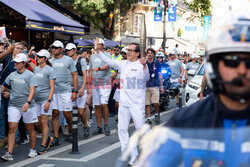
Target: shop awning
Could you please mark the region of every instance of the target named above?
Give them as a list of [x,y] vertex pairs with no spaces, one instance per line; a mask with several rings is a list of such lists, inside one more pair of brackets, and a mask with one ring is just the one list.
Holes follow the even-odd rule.
[[8,6],[17,12],[25,16],[26,18],[26,28],[29,29],[45,31],[58,32],[72,34],[77,34],[81,35],[84,34],[84,29],[83,29],[85,26],[78,23],[74,21],[68,17],[50,7],[43,3],[38,0],[0,0],[0,2],[1,2]]

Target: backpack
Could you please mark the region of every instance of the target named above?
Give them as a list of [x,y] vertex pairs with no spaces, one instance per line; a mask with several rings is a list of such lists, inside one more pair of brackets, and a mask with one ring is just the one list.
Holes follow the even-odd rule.
[[78,75],[81,76],[83,76],[81,64],[81,61],[82,57],[79,57],[77,61],[76,67]]

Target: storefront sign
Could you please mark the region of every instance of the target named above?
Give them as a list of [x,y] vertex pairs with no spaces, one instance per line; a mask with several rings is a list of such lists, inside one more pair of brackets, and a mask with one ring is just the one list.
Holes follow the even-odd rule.
[[59,27],[60,26],[54,26],[54,30],[60,31],[64,31],[64,27],[63,26]]

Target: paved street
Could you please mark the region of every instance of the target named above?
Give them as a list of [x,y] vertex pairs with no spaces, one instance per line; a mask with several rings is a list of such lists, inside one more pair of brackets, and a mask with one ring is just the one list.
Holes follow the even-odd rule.
[[[27,157],[29,147],[29,143],[25,145],[21,145],[16,149],[14,151],[14,161],[8,162],[0,162],[1,167],[5,166],[18,167],[22,166],[29,167],[35,167],[33,166],[42,167],[53,167],[57,166],[64,167],[68,166],[75,167],[73,166],[91,167],[104,166],[111,167],[115,165],[116,160],[120,154],[120,145],[117,133],[117,126],[114,120],[115,117],[111,117],[109,121],[110,123],[111,135],[107,137],[104,135],[91,136],[88,140],[83,140],[82,131],[81,126],[79,129],[79,141],[78,143],[81,154],[75,155],[69,154],[72,148],[72,145],[62,140],[63,137],[60,138],[61,145],[57,147],[49,149],[49,152],[43,155],[40,155],[35,158],[29,159]],[[171,115],[174,107],[176,103],[174,99],[170,104],[169,110],[161,113],[161,123],[166,122]],[[134,126],[132,123],[130,126],[130,134],[134,133]],[[2,148],[0,150],[0,154],[3,155],[6,150]],[[94,122],[91,128],[92,133],[96,127]],[[37,146],[40,146],[41,139],[37,139]],[[95,117],[93,120],[95,121]]]

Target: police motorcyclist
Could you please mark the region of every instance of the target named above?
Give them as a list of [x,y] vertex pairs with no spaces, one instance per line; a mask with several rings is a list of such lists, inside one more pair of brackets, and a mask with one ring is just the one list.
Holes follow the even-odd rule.
[[[165,136],[165,140],[147,159],[143,166],[165,167],[168,166],[174,167],[180,165],[182,161],[185,166],[228,166],[232,167],[241,166],[249,166],[250,163],[249,158],[250,153],[249,144],[250,139],[245,127],[250,124],[250,30],[250,19],[249,14],[237,16],[235,12],[224,21],[220,20],[221,24],[216,24],[208,35],[206,49],[207,63],[206,72],[209,85],[213,90],[214,94],[205,99],[194,104],[188,107],[177,110],[167,124],[168,127],[181,129],[188,128],[189,132],[179,133],[175,130],[169,130]],[[209,138],[196,134],[199,128],[204,128],[203,131],[208,134]],[[222,131],[216,136],[212,134],[221,127]],[[165,134],[161,130],[161,135]]]
[[156,54],[156,58],[159,63],[160,63],[161,67],[161,72],[164,80],[170,77],[172,72],[171,71],[170,67],[167,63],[166,64],[163,60],[165,56],[163,52],[157,52]]

